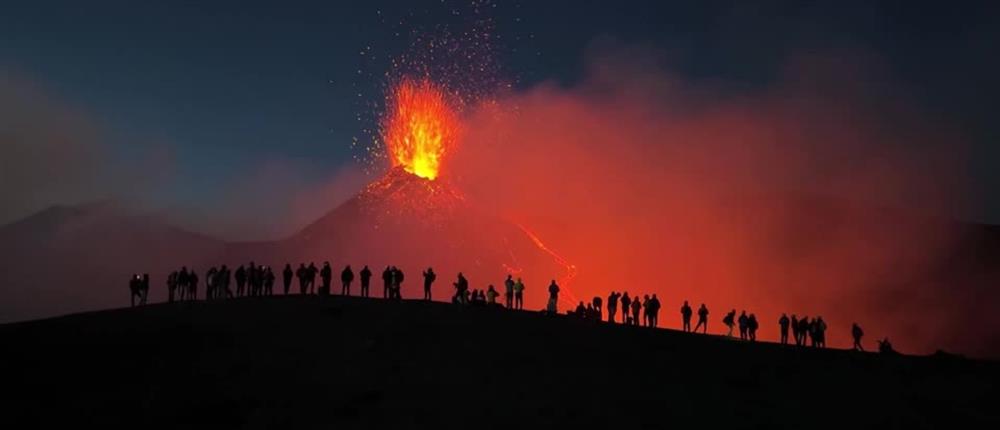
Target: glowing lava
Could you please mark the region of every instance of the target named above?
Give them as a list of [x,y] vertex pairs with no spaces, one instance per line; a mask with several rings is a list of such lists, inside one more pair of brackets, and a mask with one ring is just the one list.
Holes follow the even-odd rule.
[[443,159],[448,155],[457,143],[460,128],[458,115],[449,100],[448,92],[428,79],[417,80],[404,78],[393,89],[389,95],[388,111],[381,124],[381,132],[393,167],[400,166],[406,171],[422,178],[433,180],[438,177]]

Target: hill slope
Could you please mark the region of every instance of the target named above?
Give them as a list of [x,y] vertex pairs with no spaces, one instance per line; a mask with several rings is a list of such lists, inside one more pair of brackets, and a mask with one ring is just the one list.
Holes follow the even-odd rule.
[[18,428],[89,424],[182,428],[213,426],[254,428],[437,427],[661,428],[694,421],[702,428],[948,427],[975,421],[983,429],[1000,422],[994,402],[1000,395],[1000,364],[952,357],[890,357],[831,350],[820,351],[765,344],[752,345],[711,336],[633,328],[489,308],[462,308],[440,303],[390,302],[355,298],[294,296],[226,301],[152,305],[145,308],[106,311],[0,326],[0,378],[8,395],[6,419]]

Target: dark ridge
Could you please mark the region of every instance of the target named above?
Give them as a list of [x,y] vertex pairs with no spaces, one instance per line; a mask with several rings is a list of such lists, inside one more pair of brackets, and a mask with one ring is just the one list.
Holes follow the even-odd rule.
[[412,301],[396,302],[357,298],[289,296],[171,304],[95,312],[0,326],[0,376],[6,396],[4,417],[17,428],[79,426],[179,428],[481,428],[664,428],[693,423],[702,428],[996,428],[1000,418],[995,402],[1000,395],[1000,362],[967,359],[944,353],[927,356],[895,356],[745,343],[719,337],[619,326],[535,313]]

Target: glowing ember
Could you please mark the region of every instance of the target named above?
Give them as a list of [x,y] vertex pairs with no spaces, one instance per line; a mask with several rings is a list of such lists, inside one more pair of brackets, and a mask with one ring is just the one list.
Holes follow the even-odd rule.
[[382,123],[382,134],[392,166],[402,166],[404,170],[422,178],[433,180],[439,175],[442,161],[458,142],[459,122],[457,114],[450,103],[447,93],[428,79],[417,80],[403,79],[394,88],[389,96],[389,109]]

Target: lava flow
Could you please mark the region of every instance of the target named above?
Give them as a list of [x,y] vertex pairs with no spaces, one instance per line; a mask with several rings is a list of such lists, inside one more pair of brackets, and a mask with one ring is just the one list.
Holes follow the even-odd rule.
[[395,86],[390,94],[389,109],[382,123],[382,133],[393,167],[402,166],[404,170],[422,178],[433,180],[440,174],[441,163],[457,142],[460,129],[458,117],[446,91],[426,78],[418,80],[404,78]]

